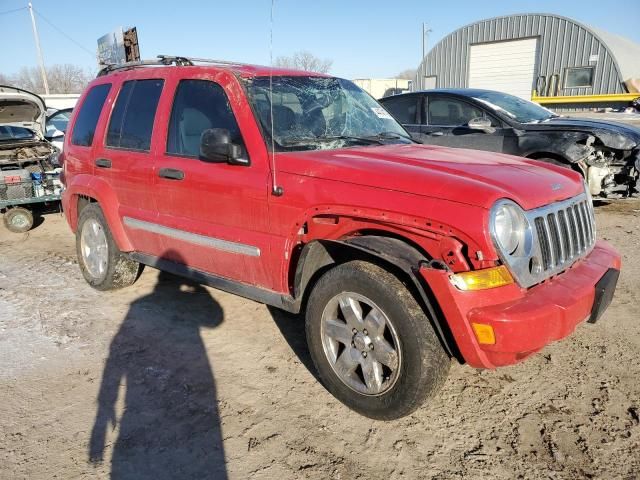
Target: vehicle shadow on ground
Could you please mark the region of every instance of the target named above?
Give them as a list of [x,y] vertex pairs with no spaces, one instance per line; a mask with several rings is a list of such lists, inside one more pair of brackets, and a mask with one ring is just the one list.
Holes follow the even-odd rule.
[[[213,371],[199,330],[218,327],[223,321],[223,309],[203,287],[167,273],[161,272],[153,292],[133,302],[119,330],[112,341],[104,370],[98,398],[98,409],[89,444],[89,460],[93,463],[103,462],[109,437],[114,435],[113,430],[117,428],[117,438],[112,446],[111,479],[209,479],[222,480],[227,478],[224,452]],[[116,404],[123,405],[124,409],[116,409]]]
[[308,349],[305,331],[305,320],[302,314],[297,315],[283,311],[274,307],[268,306],[267,307],[276,325],[294,353],[300,361],[315,378],[320,381]]

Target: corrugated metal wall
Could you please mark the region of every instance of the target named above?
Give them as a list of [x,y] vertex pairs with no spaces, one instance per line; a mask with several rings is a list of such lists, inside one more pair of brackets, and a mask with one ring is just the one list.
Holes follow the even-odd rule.
[[[461,28],[442,39],[428,54],[418,69],[417,77],[414,83],[414,89],[422,89],[424,76],[437,76],[437,88],[467,88],[469,57],[469,45],[474,44],[535,37],[539,38],[535,79],[542,74],[548,78],[553,74],[558,74],[559,90],[560,95],[581,95],[615,93],[624,93],[622,81],[612,56],[606,47],[588,28],[569,19],[552,15],[524,14],[490,19],[478,22]],[[565,67],[595,66],[593,87],[564,89]],[[599,59],[595,62],[588,61],[592,55],[597,55]],[[535,82],[531,89],[536,88]]]

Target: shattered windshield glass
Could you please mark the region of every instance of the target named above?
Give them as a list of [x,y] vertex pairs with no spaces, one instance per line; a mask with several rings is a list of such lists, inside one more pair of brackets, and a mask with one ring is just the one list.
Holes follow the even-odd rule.
[[[395,143],[413,143],[406,131],[397,123],[385,109],[366,93],[349,81],[337,78],[302,76],[274,76],[271,83],[270,77],[257,77],[247,80],[248,95],[264,132],[268,144],[271,144],[272,134],[276,151],[317,150],[341,148],[351,146],[356,146]],[[271,99],[273,99],[273,130],[271,119]]]
[[534,103],[515,96],[498,92],[486,91],[488,92],[474,93],[473,98],[502,113],[512,118],[520,123],[537,123],[558,116],[558,115],[549,110]]

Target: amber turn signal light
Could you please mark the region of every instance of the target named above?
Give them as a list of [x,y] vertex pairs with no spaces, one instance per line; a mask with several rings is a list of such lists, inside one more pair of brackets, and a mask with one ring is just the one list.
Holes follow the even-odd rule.
[[491,325],[486,324],[474,323],[471,324],[479,344],[492,345],[496,343],[494,330]]
[[480,270],[458,273],[450,276],[450,282],[460,290],[469,291],[489,289],[499,287],[510,284],[514,282],[513,278],[505,265]]

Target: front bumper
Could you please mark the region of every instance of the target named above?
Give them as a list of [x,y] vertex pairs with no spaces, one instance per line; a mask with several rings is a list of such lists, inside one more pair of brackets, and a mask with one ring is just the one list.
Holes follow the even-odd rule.
[[[598,240],[591,253],[557,276],[528,289],[524,289],[515,284],[487,290],[462,292],[449,282],[449,272],[423,267],[420,272],[433,291],[459,351],[466,363],[476,368],[492,368],[517,363],[552,342],[568,336],[579,323],[588,319],[595,320],[608,305],[614,289],[621,263],[619,254],[606,242]],[[495,333],[495,344],[479,345],[471,326],[471,322],[491,325]]]

